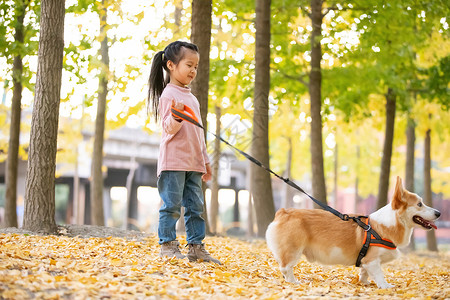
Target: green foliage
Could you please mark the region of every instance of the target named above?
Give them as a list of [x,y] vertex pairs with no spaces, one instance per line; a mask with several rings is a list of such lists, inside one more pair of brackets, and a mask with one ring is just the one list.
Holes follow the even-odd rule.
[[442,105],[442,108],[448,111],[450,108],[450,89],[449,85],[450,79],[450,56],[447,56],[440,59],[436,65],[434,65],[427,69],[419,71],[419,74],[424,75],[424,79],[420,91],[419,89],[420,93],[423,98],[428,98],[435,99],[438,103]]
[[[24,1],[20,0],[14,1],[3,1],[0,5],[0,56],[6,60],[5,70],[7,71],[6,78],[12,79],[12,64],[15,56],[21,56],[23,61],[23,72],[21,78],[22,85],[28,90],[33,91],[34,87],[31,80],[33,74],[30,68],[28,57],[37,55],[38,45],[37,35],[39,30],[40,2],[36,0],[32,0]],[[18,22],[17,18],[21,8],[25,9],[24,28],[24,43],[15,40],[14,36]],[[5,88],[12,88],[12,80],[7,79]]]
[[[339,156],[339,186],[352,186],[357,174],[360,180],[360,192],[363,197],[377,192],[373,180],[378,174],[384,127],[384,95],[389,87],[394,89],[398,98],[398,111],[394,144],[393,173],[403,175],[404,156],[401,149],[404,144],[405,114],[413,115],[418,125],[417,134],[419,144],[427,124],[432,127],[433,157],[441,164],[448,164],[444,149],[449,150],[446,138],[450,131],[447,124],[449,105],[450,48],[448,24],[449,7],[442,1],[395,1],[370,0],[366,1],[325,1],[321,40],[322,48],[322,107],[325,167],[330,186],[334,161],[333,154],[337,143]],[[136,2],[137,10],[123,11],[123,1],[105,1],[108,8],[108,36],[110,51],[110,61],[107,128],[112,129],[125,125],[131,117],[145,119],[145,130],[153,130],[146,115],[146,80],[154,53],[176,39],[189,40],[191,7],[189,1],[160,1]],[[272,1],[271,34],[270,144],[271,166],[281,174],[286,167],[286,158],[290,139],[293,147],[293,179],[308,178],[310,162],[309,143],[309,98],[308,93],[311,22],[309,18],[310,1]],[[240,148],[249,149],[253,108],[255,33],[255,5],[253,1],[213,1],[213,17],[210,60],[209,111],[216,105],[222,106],[223,119],[238,118],[245,129],[236,135],[233,127],[223,129],[225,137],[233,139]],[[101,1],[84,0],[72,2],[66,10],[66,25],[72,34],[66,37],[64,60],[62,106],[69,112],[81,111],[91,115],[97,95],[97,76],[103,67],[100,63],[98,30]],[[11,70],[14,55],[24,54],[25,68],[23,74],[24,87],[32,91],[35,71],[30,68],[30,62],[35,61],[38,47],[39,1],[31,1],[27,11],[25,41],[23,45],[14,44],[15,0],[0,1],[0,60],[8,65],[1,68]],[[73,162],[73,147],[80,142],[78,117],[72,122],[61,122],[59,161]],[[162,18],[150,28],[144,27],[153,14]],[[142,45],[144,50],[124,57],[119,55]],[[0,124],[7,124],[7,107],[0,114]],[[7,143],[0,142],[0,160],[7,151]],[[9,72],[1,75],[10,88],[12,76]],[[7,126],[2,126],[1,133],[7,137]],[[436,187],[445,191],[443,182]],[[83,118],[89,124],[89,117],[84,114]],[[432,123],[428,118],[429,113],[433,115]],[[130,28],[124,35],[122,28]],[[145,28],[145,34],[136,35]],[[356,151],[359,146],[359,159]]]

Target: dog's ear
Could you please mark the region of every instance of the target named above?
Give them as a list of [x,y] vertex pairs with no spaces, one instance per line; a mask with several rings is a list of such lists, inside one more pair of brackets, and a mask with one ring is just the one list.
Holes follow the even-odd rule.
[[395,189],[392,200],[391,204],[393,209],[396,210],[401,208],[406,203],[403,198],[404,190],[402,182],[402,180],[398,175],[397,178]]

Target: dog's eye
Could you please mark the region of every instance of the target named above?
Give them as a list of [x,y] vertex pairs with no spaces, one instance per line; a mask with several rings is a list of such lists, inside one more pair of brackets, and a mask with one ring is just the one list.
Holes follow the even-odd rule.
[[418,205],[420,207],[424,206],[423,205],[422,202],[419,202]]

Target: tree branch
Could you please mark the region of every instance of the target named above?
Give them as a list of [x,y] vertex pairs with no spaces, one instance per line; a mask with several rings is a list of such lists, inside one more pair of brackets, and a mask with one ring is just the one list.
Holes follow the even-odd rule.
[[308,76],[305,74],[301,74],[297,76],[290,75],[283,72],[278,69],[271,67],[271,70],[273,70],[280,74],[281,75],[285,78],[297,81],[303,84],[304,84],[307,88],[309,84],[303,78]]
[[310,13],[306,8],[302,7],[299,8],[303,11],[304,14],[310,18],[311,18],[311,14]]

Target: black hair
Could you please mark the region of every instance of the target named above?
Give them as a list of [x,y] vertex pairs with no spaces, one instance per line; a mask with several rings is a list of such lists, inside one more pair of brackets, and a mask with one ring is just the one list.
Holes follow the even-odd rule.
[[[148,109],[152,111],[156,121],[158,121],[159,115],[159,99],[164,89],[170,80],[169,74],[169,70],[166,63],[170,60],[175,64],[178,64],[182,59],[184,55],[183,47],[194,51],[198,53],[198,47],[194,44],[182,41],[176,41],[171,43],[162,51],[157,52],[153,58],[149,79],[148,104]],[[164,69],[167,73],[164,79]]]

